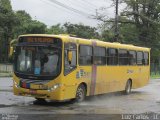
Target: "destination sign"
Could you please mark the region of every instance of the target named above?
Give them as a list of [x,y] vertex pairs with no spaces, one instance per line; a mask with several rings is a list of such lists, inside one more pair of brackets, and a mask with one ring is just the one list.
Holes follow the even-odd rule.
[[43,37],[44,38],[40,37],[42,38],[37,37],[39,38],[35,37],[27,37],[27,42],[32,42],[32,43],[36,42],[41,43],[53,43],[53,38],[49,38]]
[[23,37],[19,39],[19,40],[20,43],[24,42],[33,43],[54,43],[54,41],[55,43],[54,38],[48,37]]
[[20,37],[18,41],[18,44],[21,45],[30,45],[28,44],[33,45],[49,45],[47,44],[53,45],[57,47],[60,47],[61,49],[62,45],[62,40],[59,38],[52,37],[38,36],[23,36],[25,37]]

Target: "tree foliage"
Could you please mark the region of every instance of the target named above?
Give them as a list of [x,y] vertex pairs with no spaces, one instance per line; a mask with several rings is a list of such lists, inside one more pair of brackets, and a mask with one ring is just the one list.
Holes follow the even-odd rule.
[[64,25],[59,24],[52,26],[47,30],[47,33],[54,34],[67,34],[83,38],[93,39],[91,38],[95,39],[99,37],[99,35],[96,28],[94,27],[86,26],[82,24],[72,24],[67,22],[67,23],[62,24]]
[[17,24],[17,20],[15,16],[13,10],[12,12],[12,8],[9,0],[0,0],[0,48],[1,48],[0,52],[1,56],[0,60],[7,60],[7,57],[6,57],[8,53],[7,48],[8,50],[8,42],[12,36],[14,32],[13,29]]
[[0,61],[6,61],[8,60],[8,56],[9,42],[13,39],[18,37],[19,35],[24,34],[33,34],[40,33],[38,34],[45,33],[47,28],[45,24],[35,20],[32,20],[31,16],[27,13],[24,11],[20,11],[14,12],[11,5],[10,0],[0,0],[0,48],[1,48],[0,52],[1,56]]
[[[152,48],[152,57],[156,59],[160,56],[160,52],[159,48],[160,46],[160,1],[158,0],[134,0],[126,1],[128,0],[123,0],[127,5],[126,9],[121,13],[121,16],[125,16],[129,22],[130,19],[132,22],[130,26],[132,27],[131,31],[129,33],[132,37],[133,33],[135,37],[135,43],[142,46],[146,46]],[[122,27],[126,27],[124,24]]]
[[50,34],[56,34],[54,35],[60,34],[64,34],[65,32],[64,28],[62,28],[64,27],[60,25],[62,24],[57,24],[55,25],[54,25],[47,29],[47,33]]
[[99,35],[97,31],[95,30],[98,30],[94,27],[86,26],[82,24],[76,24],[66,23],[64,24],[64,28],[66,32],[67,33],[72,35],[76,35],[78,37],[87,38],[91,39],[92,37],[94,39],[99,37]]
[[15,14],[18,20],[18,24],[19,23],[15,28],[14,30],[15,32],[14,37],[17,37],[18,35],[25,34],[38,34],[45,33],[46,31],[46,25],[43,23],[36,20],[32,20],[31,16],[27,13],[24,11],[17,11]]
[[[120,3],[126,4],[126,8],[121,12],[118,18],[119,18],[119,42],[132,44],[140,46],[148,47],[152,49],[151,52],[152,59],[156,59],[159,58],[160,54],[160,8],[160,0],[119,0],[119,4],[122,4]],[[102,14],[98,14],[96,17],[96,19],[101,21],[104,23],[101,23],[109,26],[105,27],[107,28],[102,30],[102,36],[105,32],[106,35],[104,36],[110,36],[111,33],[115,34],[114,33],[115,26],[115,22],[114,18],[107,18],[106,15]],[[113,2],[114,4],[116,0],[113,0]],[[111,32],[106,32],[107,30]]]

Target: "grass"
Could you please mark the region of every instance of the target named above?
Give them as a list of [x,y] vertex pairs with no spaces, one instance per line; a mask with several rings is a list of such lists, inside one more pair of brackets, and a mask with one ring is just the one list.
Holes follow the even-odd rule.
[[155,75],[155,73],[151,73],[151,78],[154,79],[160,78],[160,73],[156,73]]

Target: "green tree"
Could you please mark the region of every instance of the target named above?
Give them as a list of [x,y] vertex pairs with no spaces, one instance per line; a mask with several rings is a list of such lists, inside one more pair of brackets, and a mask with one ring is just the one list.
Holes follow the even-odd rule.
[[28,27],[26,33],[29,34],[42,34],[46,33],[46,30],[47,26],[43,23],[36,20],[32,20],[31,23],[28,24]]
[[111,24],[107,22],[107,23],[100,24],[98,27],[98,28],[100,32],[100,39],[103,40],[101,41],[112,42],[114,38],[114,34],[113,29],[111,26]]
[[[152,48],[151,51],[151,58],[154,59],[158,59],[160,55],[160,48],[159,50],[160,44],[160,0],[119,0],[120,2],[119,4],[124,3],[126,4],[126,8],[121,12],[118,18],[119,18],[119,41],[124,42],[122,43],[127,43]],[[110,19],[103,14],[97,14],[96,19],[102,21],[103,23],[108,25],[105,30],[102,31],[102,33],[104,32],[109,36],[110,33],[114,33],[115,23],[114,17]],[[106,30],[108,30],[111,32],[106,32]],[[113,0],[113,3],[115,3],[115,0]]]
[[58,24],[51,26],[47,31],[48,34],[61,34],[65,33],[65,31],[63,27],[62,28],[61,24]]
[[1,56],[0,61],[7,61],[8,59],[8,45],[10,40],[11,40],[13,33],[13,29],[17,24],[17,20],[12,9],[11,5],[10,0],[0,0],[0,48],[1,48],[0,52]]
[[[132,23],[134,23],[136,29],[135,30],[137,31],[135,35],[136,37],[137,35],[137,40],[134,42],[136,43],[138,39],[138,44],[142,46],[146,46],[152,48],[152,57],[153,59],[157,59],[160,55],[160,50],[158,50],[160,46],[160,9],[160,1],[158,0],[132,0],[128,1],[126,0],[122,0],[127,4],[127,8],[121,13],[121,16],[125,16],[128,20],[132,20]],[[135,33],[135,31],[130,31],[130,35],[131,34]]]
[[23,34],[40,34],[45,33],[47,28],[45,24],[36,20],[32,20],[31,16],[29,14],[22,10],[18,11],[15,13],[19,23],[15,28],[14,30],[15,32],[14,36],[15,38],[20,35]]
[[86,26],[82,24],[77,24],[65,23],[64,26],[66,33],[73,35],[77,35],[75,36],[89,39],[95,39],[99,38],[99,35],[96,28],[94,27]]
[[18,25],[14,27],[14,38],[17,38],[19,35],[27,33],[27,31],[29,23],[31,23],[32,19],[30,15],[23,10],[20,10],[15,12],[16,17],[18,20]]
[[10,1],[11,0],[0,0],[0,48],[1,48],[0,52],[1,58],[0,56],[0,61],[8,61],[8,53],[9,47],[8,47],[11,40],[18,37],[19,35],[24,34],[37,34],[46,33],[46,30],[47,28],[45,24],[36,20],[32,20],[31,16],[29,14],[22,10],[15,12],[13,12],[12,7]]

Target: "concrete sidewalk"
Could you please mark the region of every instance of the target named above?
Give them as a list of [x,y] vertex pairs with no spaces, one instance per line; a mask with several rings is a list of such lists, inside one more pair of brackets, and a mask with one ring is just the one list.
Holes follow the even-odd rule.
[[0,91],[8,91],[8,92],[12,91],[12,87],[13,83],[12,77],[0,77]]

